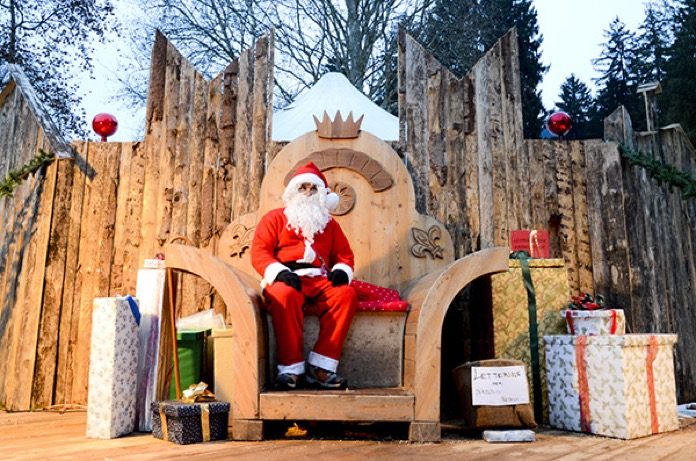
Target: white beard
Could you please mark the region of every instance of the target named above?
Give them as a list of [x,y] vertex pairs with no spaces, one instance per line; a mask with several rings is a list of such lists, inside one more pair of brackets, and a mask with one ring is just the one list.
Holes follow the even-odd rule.
[[283,200],[286,206],[284,212],[288,220],[288,227],[294,231],[299,235],[301,234],[310,244],[313,243],[315,234],[323,232],[330,219],[329,211],[326,205],[326,198],[328,192],[326,188],[319,188],[318,192],[310,196],[306,196],[300,192],[291,190],[284,193]]

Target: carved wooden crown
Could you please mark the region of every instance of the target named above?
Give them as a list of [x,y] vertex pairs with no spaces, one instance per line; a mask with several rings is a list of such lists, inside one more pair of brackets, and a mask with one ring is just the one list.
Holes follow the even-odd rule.
[[332,122],[325,110],[321,122],[314,114],[313,116],[317,129],[319,137],[332,139],[341,138],[357,138],[359,133],[364,114],[356,121],[354,121],[352,111],[349,114],[345,122],[342,118],[340,111],[337,111],[334,119]]

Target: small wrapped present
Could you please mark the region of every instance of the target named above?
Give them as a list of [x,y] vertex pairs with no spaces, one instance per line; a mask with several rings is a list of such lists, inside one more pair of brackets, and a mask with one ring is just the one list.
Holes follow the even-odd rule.
[[580,310],[573,310],[569,309],[561,312],[561,314],[566,320],[567,332],[572,335],[625,335],[625,317],[623,309]]
[[132,432],[135,427],[136,385],[138,353],[138,321],[140,316],[135,299],[128,297],[94,298],[89,375],[87,420],[86,435],[91,438],[109,439]]
[[603,296],[598,294],[595,296],[589,293],[584,293],[577,296],[572,296],[571,301],[566,305],[566,309],[560,313],[566,320],[566,325],[568,333],[572,335],[624,335],[626,323],[623,309],[612,309],[607,307]]
[[672,351],[677,335],[667,334],[630,334],[624,335],[581,336],[545,336],[547,376],[550,425],[560,429],[597,434],[625,439],[630,439],[678,429],[675,382]]
[[215,401],[204,403],[188,403],[171,400],[167,401],[155,402],[151,404],[153,427],[153,437],[181,444],[188,444],[219,440],[226,440],[228,435],[228,420],[230,404],[226,402]]

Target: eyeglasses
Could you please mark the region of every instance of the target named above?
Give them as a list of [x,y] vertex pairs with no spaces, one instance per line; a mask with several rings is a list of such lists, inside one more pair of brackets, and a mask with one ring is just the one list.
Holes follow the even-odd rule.
[[298,190],[302,192],[309,191],[315,191],[317,190],[317,186],[314,184],[308,183],[304,183],[300,185]]

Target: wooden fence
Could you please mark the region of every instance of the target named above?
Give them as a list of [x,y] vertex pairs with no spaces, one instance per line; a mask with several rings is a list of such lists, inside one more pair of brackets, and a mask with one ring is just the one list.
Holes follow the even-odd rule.
[[590,291],[604,294],[611,305],[625,307],[629,331],[636,333],[679,333],[676,351],[676,374],[679,401],[696,400],[696,320],[690,307],[696,298],[696,198],[689,199],[648,177],[642,168],[631,166],[619,153],[618,142],[623,142],[696,177],[696,152],[678,125],[647,133],[633,133],[626,112],[621,108],[605,122],[605,140],[568,141],[528,140],[522,138],[520,90],[516,32],[512,30],[498,41],[467,75],[458,79],[409,36],[400,36],[399,82],[401,138],[400,149],[416,184],[418,208],[444,222],[453,236],[457,256],[495,245],[507,245],[510,229],[549,229],[551,236],[551,256],[564,258],[571,294]]
[[[281,146],[270,142],[273,70],[273,35],[264,37],[208,83],[161,34],[157,35],[153,51],[145,140],[133,143],[76,143],[74,159],[57,161],[23,184],[12,199],[0,199],[0,403],[13,411],[86,401],[92,298],[134,292],[137,269],[173,238],[182,235],[198,246],[215,253],[218,234],[231,219],[257,208],[260,183],[268,162]],[[696,299],[693,243],[696,214],[694,199],[684,200],[620,158],[616,142],[523,140],[517,41],[514,30],[502,37],[464,78],[457,79],[409,36],[400,36],[399,97],[401,140],[396,145],[415,181],[418,209],[440,219],[452,233],[457,257],[481,248],[507,244],[510,229],[545,228],[551,230],[552,256],[565,258],[571,291],[596,290],[625,307],[632,332],[677,332],[681,336],[677,348],[677,376],[680,400],[696,399],[696,377],[690,365],[696,353],[696,326],[687,301]],[[26,82],[5,89],[0,97],[0,176],[31,158],[40,147],[56,151],[60,141],[47,142],[36,116],[41,111],[26,104]],[[651,136],[629,135],[637,147],[674,163],[694,175],[694,151],[677,128],[670,128]],[[215,303],[207,285],[194,279],[184,279],[180,294],[183,315],[212,305],[223,314],[226,307]]]
[[[153,258],[165,242],[182,235],[197,245],[214,251],[217,235],[232,218],[255,207],[267,157],[271,115],[273,35],[265,36],[209,83],[161,34],[157,34],[153,51],[145,140],[137,143],[76,143],[74,160],[57,160],[21,186],[12,199],[0,199],[0,249],[2,310],[0,316],[0,403],[10,410],[24,410],[56,404],[86,402],[93,297],[134,293],[137,271],[145,258]],[[0,179],[10,170],[24,164],[40,149],[56,151],[53,145],[47,145],[39,122],[25,100],[31,90],[26,83],[6,88],[0,101]],[[193,312],[212,299],[209,286],[189,278],[182,285],[182,316]],[[215,306],[224,313],[224,306]]]

